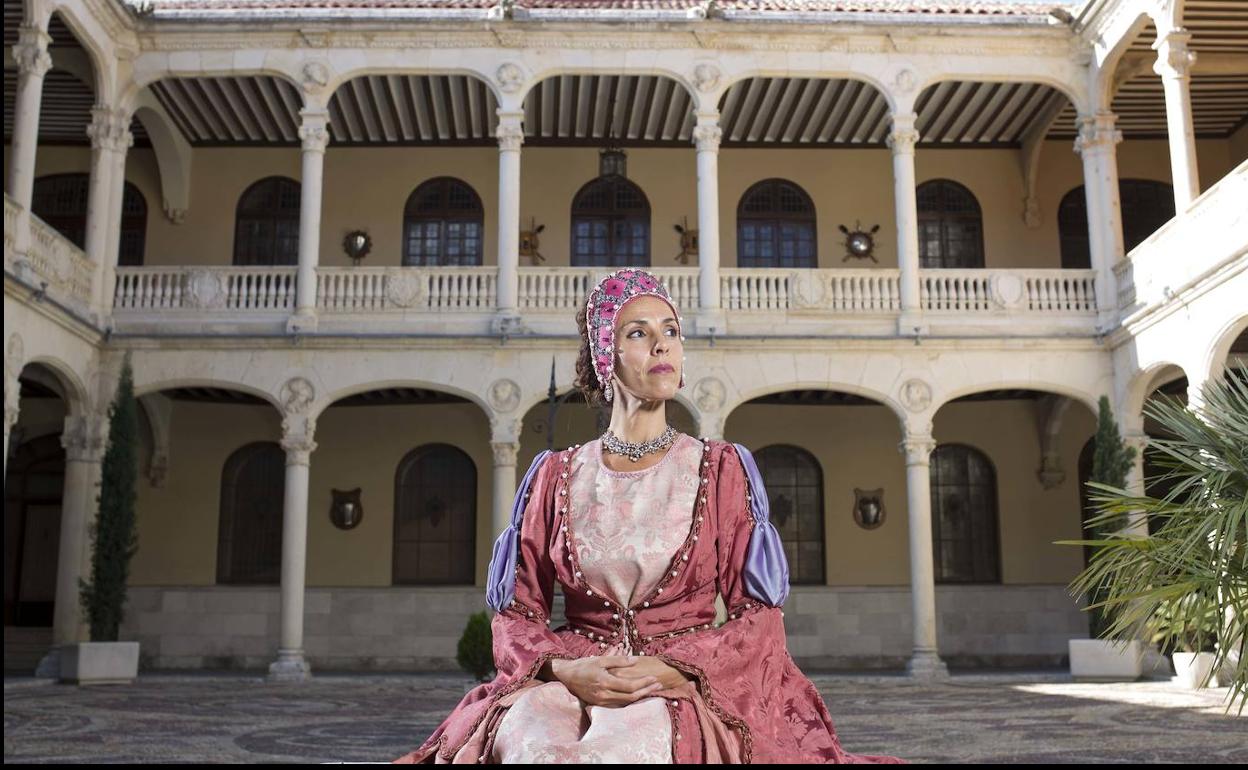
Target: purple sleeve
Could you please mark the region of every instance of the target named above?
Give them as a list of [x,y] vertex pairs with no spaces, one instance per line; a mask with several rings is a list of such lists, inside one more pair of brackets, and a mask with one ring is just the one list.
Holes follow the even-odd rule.
[[494,544],[487,577],[487,604],[495,610],[500,612],[511,603],[515,595],[515,575],[521,526],[530,488],[534,477],[551,450],[542,450],[535,458],[525,475],[516,493],[508,527],[499,535]]
[[745,471],[750,493],[750,508],[754,521],[744,568],[744,587],[749,594],[773,607],[781,607],[789,594],[789,569],[779,534],[769,519],[769,500],[759,472],[751,453],[741,444],[733,443]]

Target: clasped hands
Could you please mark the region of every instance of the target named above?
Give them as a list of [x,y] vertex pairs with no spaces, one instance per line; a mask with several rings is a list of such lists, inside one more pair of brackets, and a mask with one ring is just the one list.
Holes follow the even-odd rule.
[[654,656],[638,655],[589,656],[573,660],[555,659],[550,661],[552,675],[577,697],[588,704],[615,707],[624,706],[660,691],[678,687],[692,678]]

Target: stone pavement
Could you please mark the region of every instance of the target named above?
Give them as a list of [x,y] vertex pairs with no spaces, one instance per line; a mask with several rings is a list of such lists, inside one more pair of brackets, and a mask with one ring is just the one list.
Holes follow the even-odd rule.
[[[6,677],[4,688],[4,762],[244,762],[387,762],[418,746],[462,697],[468,678],[447,674],[319,674],[304,684],[267,684],[258,673],[144,672],[133,685],[81,687],[28,678]],[[843,747],[855,753],[890,754],[916,762],[1195,762],[1248,763],[1248,715],[1225,714],[1229,687],[1192,691],[1162,680],[1106,684],[1074,684],[1066,671],[954,675],[949,683],[916,684],[899,675],[809,674],[826,699]]]

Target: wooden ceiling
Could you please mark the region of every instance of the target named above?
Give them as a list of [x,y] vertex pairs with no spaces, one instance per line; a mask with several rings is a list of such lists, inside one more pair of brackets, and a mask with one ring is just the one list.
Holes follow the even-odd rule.
[[[689,94],[673,80],[655,76],[570,74],[548,78],[535,87],[524,103],[527,146],[602,145],[610,134],[623,146],[690,146],[694,121]],[[484,82],[468,76],[395,74],[359,77],[336,89],[329,106],[332,146],[403,145],[493,145],[497,103]],[[723,147],[884,147],[890,123],[885,98],[866,82],[850,79],[755,78],[733,84],[720,102]],[[1063,93],[1036,83],[945,81],[927,88],[916,103],[921,147],[1018,147],[1024,134],[1043,116],[1059,113],[1045,135],[1048,139],[1073,140],[1077,133],[1074,108]],[[188,142],[195,146],[297,145],[299,94],[289,82],[272,76],[165,79],[150,88]],[[1248,56],[1248,0],[1188,0],[1185,21],[1199,60],[1192,76],[1192,103],[1197,138],[1225,138],[1248,121],[1248,68],[1241,74],[1229,74],[1227,62]],[[91,86],[55,67],[57,52],[80,45],[56,14],[50,26],[54,69],[48,73],[41,105],[40,142],[52,144],[89,144],[85,131],[93,99]],[[1123,83],[1112,104],[1125,139],[1166,138],[1165,102],[1160,78],[1148,68]],[[7,60],[4,75],[4,137],[10,138],[18,74]],[[4,0],[6,46],[15,42],[21,17],[20,2]],[[1131,45],[1128,57],[1151,56],[1155,32],[1150,24]],[[143,127],[137,119],[132,127],[138,146],[149,144]],[[1201,73],[1201,54],[1207,63],[1221,64],[1213,72]]]

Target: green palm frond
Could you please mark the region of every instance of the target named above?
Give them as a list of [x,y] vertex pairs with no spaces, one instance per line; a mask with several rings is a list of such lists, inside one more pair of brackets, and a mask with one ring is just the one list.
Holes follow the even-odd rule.
[[[1241,715],[1248,696],[1248,657],[1245,653],[1248,621],[1248,368],[1240,365],[1204,386],[1203,405],[1191,410],[1176,399],[1163,396],[1145,405],[1144,414],[1157,422],[1166,437],[1149,440],[1149,457],[1161,473],[1151,480],[1169,488],[1163,497],[1132,495],[1119,485],[1088,481],[1089,498],[1097,513],[1086,522],[1099,536],[1093,539],[1054,541],[1059,544],[1087,545],[1095,550],[1087,568],[1069,584],[1073,593],[1093,596],[1089,609],[1104,610],[1109,621],[1098,637],[1125,640],[1139,638],[1141,629],[1152,641],[1175,642],[1181,647],[1216,646],[1215,671],[1224,665],[1233,651],[1238,653],[1228,707],[1238,701]],[[1152,534],[1144,538],[1125,530],[1130,517],[1147,517]]]

